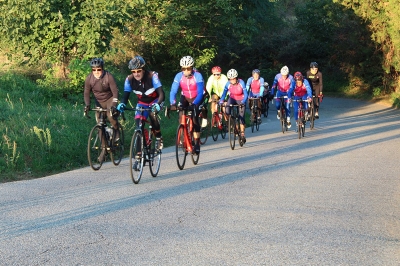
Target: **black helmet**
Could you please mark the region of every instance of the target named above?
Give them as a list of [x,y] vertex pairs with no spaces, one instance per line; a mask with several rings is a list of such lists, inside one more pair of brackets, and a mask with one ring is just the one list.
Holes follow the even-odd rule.
[[260,74],[260,70],[258,69],[254,69],[252,72],[252,74],[256,73]]
[[310,64],[310,68],[318,68],[318,66],[317,62],[311,62]]
[[90,63],[90,66],[93,68],[99,67],[103,68],[104,66],[104,62],[102,58],[93,58]]
[[134,58],[129,61],[128,68],[131,70],[140,69],[144,67],[145,65],[145,60],[140,56],[135,56]]

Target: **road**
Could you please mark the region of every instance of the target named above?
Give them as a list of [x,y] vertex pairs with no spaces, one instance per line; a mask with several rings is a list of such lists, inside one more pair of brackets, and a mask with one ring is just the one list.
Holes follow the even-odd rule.
[[[274,111],[264,119],[259,131],[254,133],[247,129],[247,144],[231,150],[227,139],[209,140],[202,148],[199,164],[194,166],[189,157],[184,170],[177,170],[174,148],[164,148],[159,177],[152,178],[147,168],[138,186],[131,182],[127,159],[118,168],[107,162],[97,173],[88,167],[39,179],[0,184],[0,265],[400,265],[400,137],[400,112],[387,106],[360,101],[325,97],[315,129],[311,131],[307,127],[304,139],[299,140],[293,126],[288,133],[282,133]],[[87,147],[78,147],[84,152]]]

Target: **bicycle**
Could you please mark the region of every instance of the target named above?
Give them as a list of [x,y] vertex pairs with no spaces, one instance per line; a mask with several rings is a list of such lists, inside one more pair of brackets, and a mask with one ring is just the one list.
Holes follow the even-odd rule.
[[310,125],[310,126],[311,131],[314,127],[315,117],[315,112],[314,101],[315,95],[313,95],[313,100],[309,103],[310,107],[309,117]]
[[303,138],[305,134],[306,117],[306,111],[304,107],[303,102],[305,102],[308,100],[298,99],[296,100],[292,100],[299,103],[298,106],[298,116],[296,128],[296,132],[298,132],[298,137],[300,140],[302,136]]
[[[90,111],[96,111],[96,117],[98,117],[98,122],[91,130],[89,134],[88,140],[87,153],[88,161],[92,169],[96,171],[100,169],[108,154],[109,154],[111,160],[115,166],[119,165],[122,159],[124,150],[124,134],[123,129],[120,123],[118,122],[118,132],[113,128],[108,126],[107,117],[107,113],[111,109],[104,109],[100,107],[96,107]],[[118,139],[115,138],[116,135],[120,135]],[[86,117],[90,118],[86,113],[85,114]]]
[[254,126],[258,132],[259,128],[259,127],[261,123],[261,118],[259,119],[257,118],[261,116],[261,111],[258,106],[258,102],[262,99],[258,98],[248,97],[249,101],[252,101],[252,103],[249,107],[251,111],[250,118],[251,128],[252,134],[254,131]]
[[182,113],[180,117],[180,122],[177,128],[176,138],[175,145],[176,157],[177,165],[180,170],[183,170],[185,165],[187,153],[191,154],[192,161],[194,165],[198,164],[200,154],[195,153],[194,148],[194,124],[193,119],[194,111],[190,110],[188,106],[184,108],[180,106],[176,107],[174,106],[166,109],[166,116],[169,117],[169,112],[175,110]]
[[206,125],[203,128],[203,123],[202,123],[204,118],[203,117],[203,111],[208,109],[205,107],[207,106],[202,105],[200,111],[199,119],[200,125],[200,144],[203,145],[205,144],[208,138],[209,133],[209,129],[210,130],[208,125],[210,124],[209,121],[210,119],[207,117],[205,118],[207,121]]
[[238,112],[239,107],[243,107],[244,109],[244,105],[231,105],[233,104],[229,105],[231,108],[231,113],[228,120],[229,121],[228,125],[229,131],[229,140],[231,149],[234,150],[235,146],[236,137],[237,137],[239,141],[239,145],[242,147],[244,145],[245,141],[243,137],[241,136],[240,123],[239,114],[238,116],[239,110]]
[[285,96],[281,96],[279,97],[274,97],[274,99],[278,100],[281,102],[280,107],[279,113],[281,126],[282,132],[283,133],[284,133],[288,130],[288,126],[286,110],[284,103],[286,98],[287,99],[289,97]]
[[[161,157],[162,151],[158,147],[158,142],[156,139],[155,131],[152,127],[149,121],[147,120],[141,120],[140,125],[135,125],[137,126],[131,140],[130,149],[130,153],[129,157],[131,178],[134,184],[138,184],[142,176],[144,167],[148,163],[150,172],[152,177],[156,177],[159,171],[161,163]],[[139,111],[142,118],[143,112],[153,110],[150,108],[137,107],[139,108],[126,108],[123,110],[135,111]],[[146,128],[145,124],[148,124],[148,128]],[[157,120],[158,118],[157,114],[156,116]]]
[[[228,127],[227,126],[227,121],[225,118],[225,113],[221,110],[223,110],[223,106],[218,104],[218,108],[217,112],[212,113],[211,123],[210,127],[211,135],[214,141],[217,141],[218,137],[218,133],[220,133],[222,138],[225,139]],[[216,102],[218,103],[218,101],[214,101]]]

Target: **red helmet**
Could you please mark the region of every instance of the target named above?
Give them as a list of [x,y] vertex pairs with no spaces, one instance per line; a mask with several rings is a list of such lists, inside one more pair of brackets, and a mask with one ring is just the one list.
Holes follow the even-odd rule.
[[303,74],[302,76],[301,72],[295,72],[294,77],[294,78],[297,82],[297,80],[303,81]]
[[217,66],[214,66],[211,71],[213,74],[216,73],[221,73],[222,71],[221,67]]

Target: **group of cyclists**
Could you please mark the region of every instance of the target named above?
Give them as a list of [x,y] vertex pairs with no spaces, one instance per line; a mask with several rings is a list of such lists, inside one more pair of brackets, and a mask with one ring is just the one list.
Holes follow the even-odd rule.
[[[222,73],[221,67],[215,65],[211,70],[212,75],[208,79],[206,85],[202,75],[194,66],[194,59],[190,56],[185,56],[180,59],[181,71],[175,75],[171,88],[169,100],[171,108],[177,105],[177,95],[180,88],[181,94],[178,100],[178,106],[192,110],[194,127],[194,150],[195,154],[200,154],[200,137],[201,123],[200,119],[202,110],[204,115],[204,106],[211,102],[211,112],[217,112],[218,104],[224,106],[225,115],[231,114],[230,105],[239,105],[240,133],[242,139],[245,143],[245,108],[248,97],[250,106],[252,99],[257,98],[267,101],[273,98],[276,92],[276,99],[277,118],[280,119],[280,105],[285,104],[288,125],[290,129],[290,98],[307,100],[309,102],[313,100],[313,96],[322,95],[322,74],[318,69],[317,62],[312,62],[305,76],[299,71],[291,75],[287,66],[282,67],[280,71],[275,77],[270,90],[268,90],[268,84],[260,74],[260,69],[254,69],[246,84],[239,76],[237,70],[233,69],[228,70],[226,75]],[[134,113],[136,125],[140,125],[141,121],[150,118],[150,122],[156,133],[158,149],[163,149],[163,140],[160,125],[156,116],[165,103],[165,94],[157,72],[145,69],[146,63],[142,56],[138,55],[129,61],[128,66],[131,72],[127,77],[124,84],[124,96],[118,105],[118,91],[115,80],[111,74],[104,69],[104,62],[102,58],[94,58],[90,63],[92,71],[86,78],[84,91],[85,113],[90,109],[90,91],[94,94],[96,106],[109,109],[108,118],[112,126],[117,130],[117,121],[118,113],[123,113],[132,91],[137,97],[137,108],[146,108],[152,111]],[[319,97],[314,97],[315,118],[319,118]],[[297,123],[297,101],[294,101],[294,116]],[[278,98],[282,96],[287,96],[285,103],[281,103]],[[261,101],[257,101],[258,107],[261,111]],[[261,119],[260,112],[257,119]],[[305,109],[309,108],[306,103]]]

